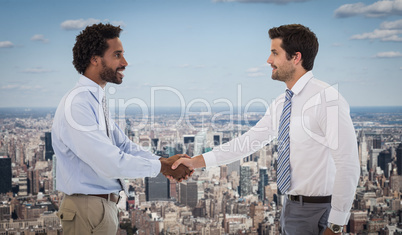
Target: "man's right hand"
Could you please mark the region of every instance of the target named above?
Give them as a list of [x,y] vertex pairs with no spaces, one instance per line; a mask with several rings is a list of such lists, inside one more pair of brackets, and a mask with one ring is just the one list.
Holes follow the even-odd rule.
[[187,166],[183,165],[181,165],[175,169],[172,169],[172,164],[178,160],[178,159],[188,157],[186,154],[178,154],[168,158],[160,158],[161,164],[161,173],[168,178],[173,178],[177,181],[181,181],[191,175],[192,171]]
[[181,158],[176,161],[172,166],[172,169],[175,169],[183,165],[187,166],[190,170],[193,170],[199,168],[206,167],[206,165],[203,155],[199,155],[192,158]]

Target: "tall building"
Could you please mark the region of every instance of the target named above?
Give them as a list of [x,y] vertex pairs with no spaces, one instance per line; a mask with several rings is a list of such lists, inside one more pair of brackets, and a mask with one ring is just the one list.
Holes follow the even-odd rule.
[[193,143],[194,143],[195,139],[195,136],[193,135],[183,135],[183,140],[184,144]]
[[195,136],[193,135],[184,135],[183,138],[184,145],[185,151],[185,153],[189,155],[190,156],[194,156],[194,148]]
[[260,179],[258,183],[258,185],[259,197],[261,201],[264,201],[266,197],[265,192],[265,186],[269,185],[268,184],[268,172],[267,168],[263,167],[261,167],[260,170]]
[[241,166],[240,169],[240,184],[239,193],[241,197],[246,196],[252,193],[252,192],[251,175],[252,177],[251,168],[248,166]]
[[152,178],[150,177],[146,177],[145,180],[145,187],[146,201],[166,201],[170,199],[170,184],[169,180],[162,174],[160,172],[157,177]]
[[207,133],[205,131],[202,131],[198,132],[194,139],[194,151],[193,155],[195,156],[200,155],[205,152],[204,150],[206,146]]
[[21,172],[19,176],[19,187],[18,196],[28,196],[28,183],[27,174],[25,172]]
[[262,223],[264,219],[264,207],[261,201],[260,201],[257,203],[255,202],[250,205],[250,215],[253,221],[253,227],[257,229],[258,229],[260,223]]
[[380,153],[378,156],[378,166],[384,171],[384,175],[387,177],[389,177],[389,170],[391,169],[388,169],[388,163],[390,163],[392,162],[392,158],[391,154],[389,150],[385,150],[381,152]]
[[12,190],[12,175],[11,162],[11,158],[9,158],[5,156],[0,156],[0,194],[5,193],[11,192]]
[[230,175],[233,173],[231,172],[237,172],[237,175],[240,176],[240,160],[227,164],[228,170],[227,169],[227,174]]
[[179,191],[180,193],[179,203],[190,207],[194,209],[197,204],[198,200],[197,194],[198,196],[198,193],[197,182],[193,181],[188,181],[184,182],[181,182]]
[[53,155],[52,168],[52,176],[53,182],[52,186],[53,187],[52,189],[54,193],[56,190],[56,171],[57,163],[57,159],[56,155]]
[[367,175],[369,173],[367,172],[368,168],[367,166],[368,158],[367,143],[364,131],[363,129],[362,131],[360,131],[358,139],[358,144],[359,158],[362,171],[363,175]]
[[219,146],[221,143],[221,135],[215,134],[213,137],[213,142],[214,146]]
[[382,143],[381,135],[374,135],[373,138],[373,149],[381,149]]
[[378,157],[380,153],[383,150],[379,149],[371,149],[370,152],[370,157],[368,167],[369,172],[370,170],[374,170],[375,172],[375,170],[378,165]]
[[45,161],[50,160],[52,160],[53,154],[54,156],[54,151],[52,146],[51,133],[52,132],[45,132]]
[[151,142],[152,146],[153,153],[154,151],[155,153],[155,151],[160,149],[158,143],[159,145],[159,138],[152,138]]
[[397,165],[397,169],[398,175],[402,175],[402,143],[397,147],[396,151]]
[[367,212],[363,211],[353,211],[352,213],[351,211],[350,222],[350,232],[357,234],[358,233],[364,232],[365,228],[364,227],[367,222],[368,219]]
[[221,179],[226,179],[228,175],[228,167],[226,165],[222,165],[221,167],[220,165],[220,175]]
[[399,181],[400,176],[397,173],[397,168],[395,164],[393,162],[392,167],[392,169],[389,182],[390,187],[392,191],[392,192],[396,192],[398,193],[400,192]]

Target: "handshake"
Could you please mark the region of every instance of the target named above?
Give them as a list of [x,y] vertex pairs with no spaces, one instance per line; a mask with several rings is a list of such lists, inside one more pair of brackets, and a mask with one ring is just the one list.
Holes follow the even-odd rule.
[[168,158],[161,158],[159,159],[161,163],[161,168],[160,172],[169,179],[171,180],[173,179],[179,182],[180,182],[184,179],[186,179],[193,174],[193,170],[190,170],[190,168],[183,164],[180,165],[176,167],[173,167],[176,169],[172,169],[172,165],[179,159],[181,158],[185,158],[189,159],[190,157],[185,154],[178,154]]

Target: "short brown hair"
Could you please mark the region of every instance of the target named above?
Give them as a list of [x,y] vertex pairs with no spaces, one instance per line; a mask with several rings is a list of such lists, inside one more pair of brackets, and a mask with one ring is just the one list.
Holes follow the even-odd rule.
[[313,69],[314,63],[315,58],[318,52],[319,45],[318,40],[316,36],[309,28],[304,26],[300,24],[289,24],[271,28],[268,32],[271,39],[279,38],[283,40],[281,46],[287,53],[287,58],[289,61],[296,52],[300,52],[302,56],[302,64],[303,68],[309,71]]

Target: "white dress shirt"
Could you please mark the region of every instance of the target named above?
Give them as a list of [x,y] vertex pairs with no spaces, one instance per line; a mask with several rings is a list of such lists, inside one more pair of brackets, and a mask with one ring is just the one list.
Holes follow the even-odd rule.
[[[309,196],[325,196],[332,195],[331,209],[328,221],[340,225],[347,224],[360,173],[356,135],[350,115],[348,104],[335,88],[314,78],[313,73],[309,71],[301,77],[291,89],[294,94],[292,101],[290,125],[290,150],[291,184],[287,194]],[[236,161],[253,153],[272,141],[278,134],[279,121],[285,98],[285,92],[273,101],[264,117],[253,127],[247,132],[241,136],[215,148],[210,152],[203,154],[204,159],[207,167],[225,164]]]
[[102,106],[102,99],[104,95],[104,89],[91,80],[82,75],[75,87],[63,97],[58,107],[53,121],[52,132],[52,144],[57,160],[56,177],[57,181],[56,185],[56,189],[70,195],[75,193],[86,194],[106,194],[121,191],[121,186],[117,179],[122,178],[131,178],[154,177],[159,174],[161,166],[159,157],[147,151],[142,150],[139,146],[130,141],[124,133],[113,120],[109,118],[111,133],[111,138],[108,137],[106,132],[105,117]]

